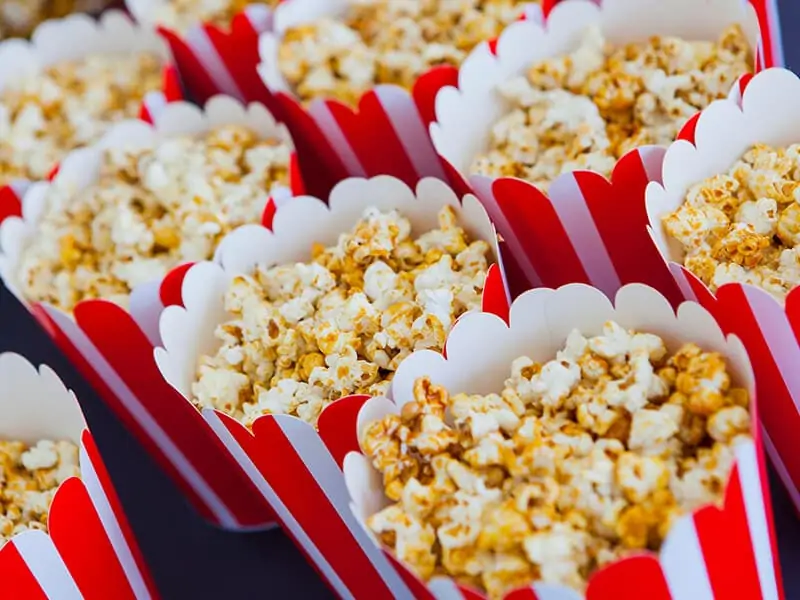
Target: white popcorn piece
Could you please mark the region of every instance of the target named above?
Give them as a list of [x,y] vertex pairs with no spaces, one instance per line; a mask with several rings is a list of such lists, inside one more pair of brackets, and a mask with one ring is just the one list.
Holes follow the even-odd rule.
[[[197,407],[216,407],[249,425],[262,414],[290,414],[314,424],[325,405],[350,394],[380,394],[386,391],[396,368],[406,355],[419,348],[442,349],[448,328],[466,311],[478,309],[488,266],[489,246],[485,241],[471,241],[457,224],[454,210],[448,206],[439,211],[439,228],[413,236],[410,221],[394,210],[385,212],[369,207],[351,232],[341,234],[333,247],[312,249],[312,262],[256,268],[252,275],[234,277],[224,302],[232,318],[217,329],[216,336],[222,343],[215,354],[199,359],[197,378],[192,387],[192,400]],[[426,440],[436,446],[440,431],[429,420]]]
[[107,0],[64,0],[57,2],[52,2],[48,0],[3,0],[0,4],[0,38],[21,37],[28,37],[39,24],[47,20],[65,17],[70,14],[79,12],[92,13],[97,13],[111,3]]
[[499,84],[498,91],[514,108],[492,126],[489,148],[474,158],[468,172],[495,177],[520,177],[544,189],[560,174],[576,170],[592,170],[608,176],[619,158],[630,149],[647,144],[670,144],[689,117],[716,99],[724,98],[738,77],[752,70],[751,50],[739,26],[729,27],[716,43],[688,41],[670,37],[654,37],[644,43],[614,48],[606,43],[598,26],[587,28],[577,48],[568,54],[546,59],[531,66],[526,77],[517,77]]
[[800,282],[800,268],[798,264],[796,248],[800,247],[800,173],[798,166],[800,143],[784,148],[773,148],[762,145],[755,145],[725,173],[718,174],[696,184],[688,191],[684,202],[678,209],[663,217],[663,225],[667,234],[677,240],[684,249],[684,265],[714,291],[726,283],[744,283],[759,286],[783,304],[788,293]]
[[628,330],[610,321],[599,335],[587,337],[574,330],[554,359],[541,365],[524,356],[514,360],[502,393],[452,395],[423,376],[415,382],[412,399],[398,412],[366,424],[359,443],[372,464],[382,475],[388,506],[367,518],[367,526],[407,565],[423,579],[442,574],[486,592],[490,598],[500,598],[513,589],[538,581],[566,585],[583,592],[592,573],[609,562],[642,549],[658,550],[675,518],[705,504],[720,501],[734,458],[734,446],[750,436],[747,392],[732,387],[723,356],[689,344],[670,354],[660,336]]
[[142,5],[137,12],[136,17],[152,25],[161,26],[184,35],[194,26],[205,24],[215,25],[225,30],[229,29],[235,16],[241,13],[250,5],[265,5],[273,8],[279,3],[275,0],[161,0]]
[[75,190],[72,183],[56,178],[45,195],[45,208],[36,225],[37,233],[23,250],[15,277],[28,300],[47,302],[70,312],[78,301],[89,298],[103,298],[127,306],[128,295],[135,286],[162,278],[173,268],[182,263],[210,259],[223,235],[240,225],[259,222],[272,186],[287,184],[291,150],[287,144],[274,140],[262,140],[242,126],[221,126],[204,135],[171,137],[153,141],[153,145],[131,149],[122,147],[106,151],[97,181],[80,190]]

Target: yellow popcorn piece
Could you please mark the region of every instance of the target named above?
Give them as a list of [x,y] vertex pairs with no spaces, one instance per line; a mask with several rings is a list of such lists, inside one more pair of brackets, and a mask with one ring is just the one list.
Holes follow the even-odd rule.
[[[368,517],[367,524],[395,555],[424,579],[440,574],[486,591],[490,598],[500,598],[511,590],[537,581],[566,585],[582,591],[594,570],[640,549],[658,550],[675,518],[708,503],[719,502],[734,458],[734,445],[750,436],[747,391],[733,387],[722,356],[688,343],[671,355],[659,336],[627,330],[609,321],[600,335],[587,338],[575,329],[554,359],[540,365],[523,356],[514,361],[502,393],[489,395],[451,394],[423,377],[414,383],[413,400],[403,405],[399,415],[389,415],[367,424],[360,441],[367,457],[382,476],[388,507]],[[613,414],[609,427],[596,427],[605,409]],[[583,419],[587,407],[594,420]]]
[[172,30],[184,35],[193,27],[202,24],[211,24],[228,31],[235,16],[241,13],[250,5],[264,5],[273,9],[278,4],[278,0],[170,0],[161,2],[153,2],[151,12],[145,16],[147,22]]
[[0,5],[0,38],[21,37],[28,37],[38,25],[45,20],[61,18],[73,13],[81,12],[90,13],[97,13],[111,3],[109,0],[1,0]]

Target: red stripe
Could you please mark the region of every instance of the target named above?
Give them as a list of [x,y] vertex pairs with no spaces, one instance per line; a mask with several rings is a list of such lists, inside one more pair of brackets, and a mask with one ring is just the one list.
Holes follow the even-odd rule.
[[594,573],[590,579],[586,594],[586,600],[643,600],[646,596],[646,600],[672,600],[663,570],[656,556],[649,554],[632,556],[616,562]]
[[142,104],[139,111],[138,119],[145,122],[149,124],[153,124],[153,118],[148,107],[146,100]]
[[88,456],[101,487],[103,493],[111,508],[116,522],[121,531],[138,569],[152,598],[159,598],[155,584],[147,567],[144,558],[125,515],[123,508],[98,449],[89,431],[84,431],[81,440],[83,446]]
[[506,595],[503,600],[538,600],[538,597],[535,591],[532,587],[525,587],[527,588],[517,589]]
[[500,268],[495,264],[490,266],[485,282],[482,297],[482,311],[497,315],[508,323],[510,308]]
[[273,220],[277,210],[277,206],[275,201],[271,196],[265,205],[264,210],[262,214],[261,223],[266,229],[272,231]]
[[280,93],[276,95],[280,111],[276,116],[283,121],[289,130],[294,144],[297,157],[297,165],[307,189],[306,193],[320,199],[326,199],[334,185],[349,175],[341,159],[309,113],[293,97]]
[[135,599],[133,592],[83,483],[77,478],[70,478],[62,484],[55,496],[49,512],[48,523],[49,533],[54,543],[83,596],[87,600],[105,600],[112,597],[116,600]]
[[61,166],[58,163],[52,167],[46,178],[48,181],[52,181],[57,175]]
[[31,572],[12,540],[0,548],[0,580],[2,584],[3,596],[8,599],[19,600],[48,600],[47,596]]
[[740,93],[743,95],[747,87],[752,80],[754,75],[749,73],[740,77],[738,84]]
[[300,169],[298,157],[295,151],[291,153],[289,167],[289,185],[293,196],[306,195],[305,186]]
[[20,199],[14,190],[10,185],[4,185],[0,187],[0,223],[10,217],[22,217],[22,207]]
[[713,593],[716,598],[744,598],[755,600],[762,598],[752,541],[748,526],[738,469],[735,465],[731,473],[722,510],[714,506],[705,507],[694,514],[694,522]]
[[[395,176],[410,186],[414,186],[419,178],[411,160],[407,155],[382,104],[374,91],[368,91],[361,98],[355,111],[339,102],[331,100],[325,102],[359,160],[367,175],[372,176],[386,174]],[[412,107],[414,114],[419,114],[409,94],[403,100]]]
[[195,263],[191,262],[175,267],[169,271],[162,281],[159,288],[159,297],[163,306],[179,306],[183,307],[182,288],[183,282],[188,271]]
[[446,65],[441,65],[433,68],[422,75],[415,83],[412,90],[412,95],[422,120],[426,127],[432,122],[436,121],[435,108],[435,100],[438,93],[442,88],[449,86],[458,87],[458,69],[452,66]]
[[762,60],[762,66],[766,68],[775,66],[775,58],[773,50],[773,45],[771,27],[768,11],[767,2],[760,0],[751,0],[751,3],[755,10],[758,19],[761,38],[761,48],[763,53]]
[[184,94],[178,70],[173,64],[169,64],[164,67],[162,76],[163,80],[163,92],[166,100],[171,103],[172,102],[184,100]]
[[[340,578],[356,598],[389,599],[392,595],[388,587],[358,544],[345,523],[299,455],[275,418],[270,415],[257,420],[254,425],[255,443],[249,445],[248,454],[262,474]],[[311,427],[306,427],[308,436],[317,436]]]
[[204,66],[184,40],[174,32],[163,27],[159,27],[157,31],[169,46],[174,64],[180,75],[181,79],[186,87],[189,97],[202,105],[209,99],[219,92],[215,84]]
[[508,178],[500,178],[493,183],[493,194],[505,217],[510,225],[511,231],[503,231],[503,226],[498,226],[499,233],[504,237],[517,237],[528,260],[534,267],[540,277],[544,286],[555,288],[565,284],[580,282],[591,283],[549,198],[534,186],[521,180]]
[[360,447],[357,435],[357,417],[360,410],[366,401],[370,399],[370,395],[353,395],[338,400],[324,409],[318,420],[318,432],[324,444],[335,460],[340,469],[343,467],[344,459],[349,452],[360,452]]
[[676,139],[684,140],[694,144],[697,123],[702,113],[698,112],[693,115],[683,126],[679,132]]

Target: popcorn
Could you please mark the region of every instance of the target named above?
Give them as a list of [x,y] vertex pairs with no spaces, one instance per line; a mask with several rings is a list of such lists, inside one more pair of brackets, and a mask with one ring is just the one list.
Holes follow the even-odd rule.
[[37,233],[23,250],[16,276],[26,299],[50,303],[70,312],[78,301],[90,298],[103,298],[127,307],[129,293],[138,284],[159,279],[179,263],[211,259],[218,243],[227,232],[243,224],[259,222],[271,188],[276,184],[287,185],[291,148],[276,140],[261,140],[251,131],[240,126],[222,126],[202,136],[183,136],[161,139],[146,147],[109,149],[105,153],[97,181],[78,191],[71,182],[57,177],[46,193],[44,211],[37,224]]
[[475,45],[498,36],[504,26],[518,19],[522,13],[525,2],[518,0],[425,0],[417,3],[404,0],[369,0],[351,3],[345,16],[340,20],[322,18],[312,23],[291,27],[285,33],[278,49],[278,66],[283,76],[301,100],[307,102],[322,96],[333,98],[352,105],[368,90],[378,84],[395,84],[410,90],[418,77],[436,65],[447,64],[459,66]]
[[151,12],[146,18],[149,23],[185,34],[193,26],[203,23],[225,28],[229,28],[235,16],[243,12],[249,5],[266,5],[270,7],[276,6],[279,0],[165,0],[158,2],[152,3]]
[[692,186],[687,193],[683,205],[663,218],[663,225],[667,234],[679,242],[683,249],[685,266],[714,291],[726,283],[737,282],[759,286],[783,304],[787,295],[800,281],[800,264],[797,259],[800,246],[800,171],[798,160],[799,143],[786,148],[773,148],[763,145],[755,145],[725,173],[713,176]]
[[26,37],[30,35],[38,24],[48,19],[60,18],[75,12],[97,13],[111,2],[104,0],[60,0],[56,2],[48,0],[1,0],[0,5],[0,38],[17,37]]
[[647,43],[611,48],[597,26],[587,28],[579,47],[572,53],[544,60],[533,65],[525,76],[514,78],[500,85],[498,91],[514,108],[492,126],[489,150],[474,159],[469,173],[500,177],[516,177],[525,179],[545,189],[560,174],[575,170],[592,170],[608,176],[621,155],[636,147],[647,144],[669,145],[690,117],[716,99],[725,97],[739,76],[751,72],[751,51],[741,29],[735,25],[728,28],[717,42],[692,42],[670,37],[653,37]]
[[[350,394],[384,394],[399,363],[414,350],[425,348],[441,350],[452,323],[466,311],[478,309],[488,266],[489,244],[482,240],[470,241],[458,223],[452,206],[440,210],[438,228],[413,238],[410,221],[394,210],[384,212],[368,207],[351,232],[340,235],[337,243],[330,247],[314,246],[309,263],[256,267],[254,274],[235,276],[225,296],[225,308],[234,317],[220,325],[215,333],[221,344],[215,354],[201,357],[191,395],[196,407],[220,409],[249,426],[262,414],[290,414],[314,425],[322,409],[333,401]],[[422,434],[416,442],[420,451],[440,450],[441,415],[424,420]]]
[[30,447],[20,441],[0,441],[0,501],[2,508],[0,515],[0,546],[14,535],[27,530],[47,530],[47,517],[50,505],[58,487],[63,481],[72,476],[79,476],[78,459],[78,447],[71,442],[42,440]]
[[399,411],[367,424],[360,440],[362,450],[382,476],[389,506],[368,517],[367,526],[406,564],[423,579],[442,574],[486,591],[490,598],[500,598],[513,589],[539,581],[584,590],[592,572],[610,562],[643,549],[658,550],[674,519],[707,503],[719,502],[734,458],[734,445],[748,438],[751,425],[746,391],[732,386],[723,357],[688,343],[672,354],[658,336],[630,331],[608,321],[600,335],[587,338],[574,329],[556,358],[541,365],[524,356],[514,361],[502,392],[485,395],[451,394],[423,377],[414,382],[413,399]]

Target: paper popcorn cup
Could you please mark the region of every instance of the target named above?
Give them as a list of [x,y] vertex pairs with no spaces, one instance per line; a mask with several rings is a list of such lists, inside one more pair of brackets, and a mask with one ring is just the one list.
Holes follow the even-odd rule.
[[[382,484],[358,449],[358,431],[367,421],[398,410],[410,397],[415,378],[426,375],[452,392],[482,393],[502,387],[512,360],[523,354],[536,358],[552,358],[572,328],[578,327],[585,335],[598,333],[605,321],[613,319],[623,326],[660,335],[672,350],[685,341],[694,341],[706,349],[722,351],[739,384],[753,391],[752,372],[740,340],[725,336],[710,314],[696,303],[684,303],[676,313],[664,297],[648,286],[632,285],[621,288],[613,304],[599,291],[583,285],[529,291],[512,305],[508,322],[490,313],[471,313],[461,318],[450,332],[443,356],[431,351],[419,351],[405,360],[394,378],[389,399],[354,396],[334,402],[321,413],[318,433],[291,416],[265,416],[256,421],[252,435],[227,415],[206,411],[206,416],[224,443],[264,496],[270,499],[283,526],[334,589],[342,597],[380,597],[436,599],[482,598],[479,594],[439,578],[426,585],[385,551],[363,525],[364,511],[381,507]],[[753,442],[739,446],[722,507],[708,506],[677,521],[659,555],[643,553],[607,567],[593,576],[585,597],[590,600],[656,598],[689,600],[731,597],[775,599],[782,597],[767,481],[760,445],[760,431],[753,429]],[[576,591],[540,584],[510,593],[506,598],[581,599]],[[275,461],[275,451],[280,451],[286,462]],[[755,411],[755,396],[751,394],[751,410]]]
[[[166,65],[167,48],[155,33],[134,24],[125,14],[117,10],[107,10],[98,19],[79,14],[44,22],[33,33],[31,41],[16,39],[0,41],[0,91],[14,79],[32,74],[59,62],[80,59],[92,54],[149,51],[163,57],[165,64],[165,86],[163,94],[152,93],[147,96],[142,111],[143,116],[148,113],[148,105],[154,110],[169,101],[173,101],[179,93],[175,86],[174,76]],[[7,216],[21,216],[21,198],[30,182],[26,180],[17,180],[10,185],[0,186],[0,221]]]
[[796,366],[800,351],[797,334],[797,303],[800,298],[796,289],[790,293],[784,308],[766,292],[753,286],[733,283],[724,285],[713,294],[695,277],[682,266],[683,255],[676,243],[667,237],[661,226],[661,218],[679,206],[690,186],[712,175],[726,172],[748,148],[757,143],[780,147],[800,142],[800,126],[797,122],[793,102],[800,97],[800,80],[791,72],[781,69],[769,69],[753,77],[742,95],[741,104],[729,101],[718,101],[701,113],[687,133],[687,140],[676,141],[664,154],[661,176],[647,186],[646,200],[649,225],[655,245],[669,266],[684,296],[698,301],[714,315],[726,332],[734,333],[742,340],[750,355],[762,404],[760,414],[764,430],[764,444],[795,505],[800,509],[800,457],[796,445],[796,432],[800,426],[800,386]]
[[67,479],[56,492],[48,514],[48,532],[28,531],[16,535],[0,548],[0,565],[5,593],[14,598],[47,598],[80,597],[89,600],[116,598],[148,599],[158,596],[93,439],[88,432],[76,399],[52,370],[45,366],[36,369],[21,356],[4,352],[0,357],[0,437],[5,440],[20,440],[32,445],[41,440],[68,440],[80,445],[79,460],[81,477]]
[[[214,262],[197,263],[181,275],[180,304],[167,307],[161,316],[160,337],[163,346],[156,349],[156,361],[170,392],[159,395],[141,394],[127,401],[131,407],[135,400],[137,412],[150,414],[159,428],[160,438],[151,438],[155,444],[163,445],[165,455],[171,445],[182,444],[185,460],[209,477],[238,481],[220,489],[220,511],[208,516],[227,528],[262,526],[275,522],[281,507],[261,492],[262,482],[255,482],[221,441],[215,428],[220,419],[228,419],[242,437],[252,437],[244,426],[220,413],[206,411],[206,419],[188,400],[199,357],[215,351],[218,346],[213,334],[216,326],[227,318],[222,299],[234,275],[251,272],[256,264],[284,264],[309,259],[312,243],[334,243],[339,234],[349,230],[359,219],[365,208],[372,206],[386,210],[395,208],[420,231],[435,225],[438,211],[446,204],[455,208],[461,225],[476,239],[493,240],[493,230],[477,200],[471,196],[460,200],[442,181],[424,180],[413,191],[394,178],[379,177],[370,180],[349,179],[336,186],[327,203],[308,196],[296,197],[278,208],[270,227],[245,226],[228,235],[220,246]],[[289,449],[284,457],[284,445],[273,448],[274,464],[283,477],[301,477],[304,469],[296,470],[300,459]],[[494,271],[487,284],[489,301],[497,303],[505,294],[501,277]],[[114,336],[97,319],[96,332],[106,331],[103,345],[111,348]],[[185,443],[186,431],[204,429],[204,433]],[[286,417],[298,426],[311,428],[295,417]],[[244,504],[261,509],[246,513],[240,506]]]
[[[180,286],[179,274],[191,265],[184,265],[159,282],[141,285],[131,293],[129,312],[105,300],[84,300],[75,307],[73,319],[51,306],[35,304],[30,308],[67,355],[153,455],[187,492],[196,507],[215,522],[250,524],[253,513],[262,514],[262,507],[237,498],[237,476],[224,467],[217,468],[215,459],[204,460],[198,468],[186,456],[203,456],[213,444],[202,422],[192,427],[195,410],[180,399],[170,402],[175,393],[162,379],[153,360],[153,347],[161,343],[158,327],[160,312],[175,298],[175,288]],[[281,139],[291,143],[284,128],[278,125],[264,107],[254,103],[246,107],[232,98],[218,97],[209,101],[203,110],[183,102],[170,103],[158,113],[153,124],[132,120],[117,124],[97,145],[73,152],[61,164],[56,180],[80,188],[92,184],[97,177],[104,149],[148,144],[161,137],[205,132],[223,124],[243,124],[265,138]],[[15,274],[22,250],[29,239],[36,234],[36,226],[50,182],[37,182],[24,195],[21,217],[11,217],[0,223],[0,274],[9,289],[24,302],[23,296],[15,281]],[[271,219],[275,206],[290,195],[288,189],[274,188],[272,202],[265,196],[264,218]],[[171,437],[165,435],[160,421],[170,423],[174,419],[187,422],[186,428]],[[302,184],[296,172],[289,177],[294,188],[302,191]],[[138,399],[144,397],[154,403],[141,405]],[[180,416],[183,410],[192,413],[188,418]]]

